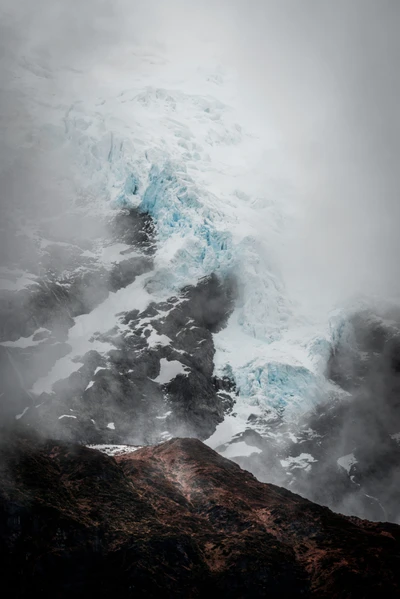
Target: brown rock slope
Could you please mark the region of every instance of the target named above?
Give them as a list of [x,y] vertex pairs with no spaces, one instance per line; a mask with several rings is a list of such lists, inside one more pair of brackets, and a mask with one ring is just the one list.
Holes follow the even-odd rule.
[[30,597],[40,593],[41,597],[156,597],[185,598],[206,597],[212,593],[225,598],[290,598],[303,597],[367,598],[400,596],[400,528],[392,524],[378,524],[341,516],[278,487],[261,483],[234,463],[223,458],[196,439],[175,439],[158,446],[145,448],[115,459],[85,447],[53,441],[41,441],[32,437],[8,437],[3,436],[0,448],[0,544],[3,597]]

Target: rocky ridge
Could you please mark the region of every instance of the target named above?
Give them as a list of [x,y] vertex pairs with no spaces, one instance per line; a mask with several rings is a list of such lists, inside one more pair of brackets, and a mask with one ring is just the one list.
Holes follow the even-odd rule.
[[378,524],[338,515],[282,488],[261,483],[234,463],[225,459],[195,439],[174,439],[154,447],[148,447],[113,458],[76,444],[41,439],[25,433],[17,437],[3,435],[0,450],[1,529],[0,546],[3,568],[3,583],[15,597],[28,597],[37,592],[45,596],[74,597],[121,595],[129,597],[204,597],[215,591],[227,597],[324,597],[347,598],[397,597],[400,591],[399,564],[400,527],[392,524]]

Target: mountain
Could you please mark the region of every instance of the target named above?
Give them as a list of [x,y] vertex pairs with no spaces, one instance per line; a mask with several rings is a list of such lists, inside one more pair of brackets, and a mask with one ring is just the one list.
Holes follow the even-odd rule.
[[35,592],[59,598],[115,595],[158,597],[204,597],[215,591],[233,597],[323,597],[398,597],[400,528],[393,524],[376,524],[339,515],[274,485],[260,483],[250,474],[195,439],[175,439],[114,457],[72,443],[40,439],[34,435],[2,435],[0,466],[1,528],[0,541],[4,585],[13,591],[11,596],[26,597]]
[[375,520],[399,521],[399,413],[398,390],[399,313],[389,304],[383,308],[360,302],[319,315],[305,314],[290,293],[281,269],[280,250],[294,217],[293,199],[282,178],[282,165],[276,142],[250,120],[239,102],[241,81],[233,71],[208,56],[195,65],[188,61],[178,66],[165,49],[132,43],[124,55],[112,56],[108,64],[87,68],[55,63],[53,55],[33,48],[13,60],[3,72],[7,113],[1,124],[2,144],[1,186],[2,194],[0,297],[0,417],[9,428],[29,427],[50,438],[90,445],[152,445],[179,436],[200,438],[224,457],[232,458],[263,481],[273,482],[341,512]]

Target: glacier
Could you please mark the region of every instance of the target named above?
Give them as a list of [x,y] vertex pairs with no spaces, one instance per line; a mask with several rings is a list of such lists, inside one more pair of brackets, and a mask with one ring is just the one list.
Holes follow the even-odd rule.
[[88,174],[102,179],[99,186],[111,209],[135,207],[150,214],[156,224],[159,250],[156,256],[156,266],[151,285],[152,293],[173,294],[183,287],[213,273],[225,276],[234,273],[238,280],[239,296],[236,309],[225,329],[215,335],[216,357],[216,372],[229,375],[234,379],[242,406],[240,426],[245,430],[248,416],[256,410],[284,414],[288,418],[311,409],[331,389],[323,373],[331,348],[341,330],[334,317],[327,323],[313,323],[296,313],[274,259],[274,246],[278,245],[289,211],[281,196],[275,200],[261,186],[247,157],[250,146],[257,146],[260,153],[264,142],[237,124],[235,109],[208,94],[221,91],[203,81],[202,86],[213,87],[206,95],[197,95],[174,89],[161,89],[145,85],[143,89],[131,89],[103,102],[95,118],[86,106],[85,129],[73,106],[68,113],[66,130],[70,141],[89,157]]
[[[310,20],[310,39],[301,40],[291,26],[280,35],[278,14],[260,23],[259,38],[252,36],[255,12],[238,13],[230,2],[222,11],[200,6],[164,3],[116,1],[108,8],[79,4],[78,18],[63,20],[53,0],[50,11],[29,10],[7,0],[1,12],[0,171],[2,214],[0,225],[0,418],[4,426],[38,429],[40,434],[93,446],[112,454],[178,437],[195,436],[263,481],[275,483],[339,512],[371,519],[399,521],[399,467],[400,311],[396,276],[395,201],[389,210],[392,174],[380,141],[392,130],[370,102],[348,83],[347,52],[337,53],[314,18]],[[367,86],[377,78],[364,52],[358,56],[363,74],[371,72]]]
[[[148,61],[137,53],[134,58],[135,78],[129,68],[112,77],[106,72],[94,87],[84,80],[84,74],[68,74],[78,79],[84,99],[74,96],[74,85],[55,94],[60,101],[46,110],[46,123],[38,109],[40,93],[46,94],[47,82],[31,70],[24,72],[24,79],[35,84],[36,97],[32,98],[39,123],[37,132],[48,151],[69,156],[72,177],[79,181],[81,201],[65,208],[107,219],[116,211],[133,208],[150,214],[156,226],[157,248],[152,275],[142,275],[130,286],[112,295],[91,314],[80,316],[69,334],[70,353],[58,361],[50,373],[35,383],[33,392],[50,392],[55,381],[79,368],[79,356],[93,348],[104,354],[111,346],[92,335],[108,331],[118,320],[118,314],[125,309],[144,308],[152,301],[161,300],[213,273],[222,277],[235,275],[238,286],[238,297],[235,309],[224,329],[214,334],[216,374],[233,378],[238,392],[235,415],[227,416],[209,442],[214,447],[225,441],[233,431],[246,430],[249,416],[258,414],[267,419],[279,414],[287,418],[310,409],[331,391],[332,384],[326,380],[324,371],[332,345],[336,343],[346,318],[333,314],[323,322],[302,314],[289,295],[277,259],[283,233],[291,217],[292,199],[276,176],[278,149],[273,138],[257,132],[235,104],[241,83],[232,71],[218,64],[191,66],[187,76],[179,76],[166,59]],[[98,247],[103,262],[113,261],[122,248]]]

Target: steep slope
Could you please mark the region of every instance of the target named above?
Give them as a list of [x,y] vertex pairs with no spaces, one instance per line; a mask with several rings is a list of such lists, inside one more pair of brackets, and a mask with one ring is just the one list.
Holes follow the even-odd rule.
[[[52,55],[32,46],[21,56],[0,55],[0,64],[8,60],[3,83],[9,111],[0,124],[3,141],[0,181],[4,199],[0,229],[0,419],[12,427],[24,423],[51,437],[90,444],[152,444],[178,436],[197,436],[226,457],[231,457],[262,480],[275,482],[342,512],[378,520],[398,521],[399,405],[396,363],[398,314],[385,324],[384,344],[369,343],[367,332],[376,326],[367,318],[360,327],[367,338],[350,340],[356,307],[323,315],[304,315],[292,300],[280,269],[279,252],[293,218],[295,200],[288,181],[291,165],[282,160],[272,123],[254,124],[242,104],[242,82],[235,71],[217,61],[212,51],[191,60],[150,42],[148,47],[133,40],[131,45],[93,67],[59,64]],[[374,401],[365,391],[372,388]]]
[[[314,410],[299,417],[295,423],[275,422],[264,433],[256,417],[244,433],[237,434],[232,444],[219,446],[218,450],[252,472],[261,480],[268,481],[272,480],[317,502],[326,505],[339,512],[380,521],[385,520],[399,522],[399,492],[400,460],[399,433],[400,426],[399,397],[399,321],[397,308],[387,313],[385,317],[367,309],[355,313],[350,317],[333,347],[326,374],[346,391],[346,396],[323,403]],[[242,457],[246,447],[251,455]],[[242,446],[236,452],[235,445]]]
[[[187,287],[195,288],[204,277],[217,277],[227,288],[219,298],[229,297],[223,325],[209,330],[217,335],[212,341],[216,377],[230,379],[240,396],[239,428],[245,430],[248,417],[255,413],[268,420],[284,412],[304,411],[319,400],[318,393],[327,386],[323,373],[332,334],[326,324],[307,322],[293,310],[276,259],[291,209],[290,198],[277,172],[281,169],[272,131],[268,139],[253,132],[240,105],[240,82],[234,72],[205,57],[204,64],[176,64],[176,57],[152,48],[151,53],[136,46],[117,71],[106,64],[100,74],[57,70],[33,49],[28,62],[20,60],[13,66],[24,86],[19,90],[33,115],[28,130],[19,129],[24,141],[11,139],[8,163],[2,174],[6,179],[22,168],[22,179],[30,181],[30,171],[41,172],[46,161],[55,166],[26,208],[22,188],[20,204],[8,206],[4,224],[4,236],[18,235],[18,252],[10,252],[1,272],[1,299],[2,341],[6,363],[12,360],[23,388],[13,414],[33,420],[32,406],[47,405],[68,387],[76,400],[90,390],[96,368],[121,388],[114,366],[120,346],[131,367],[137,354],[129,347],[137,337],[149,337],[137,350],[153,356],[152,348],[170,345],[168,334],[154,328],[147,311],[169,309],[171,302],[184,300]],[[159,350],[158,364],[148,365],[149,379],[160,377],[161,359],[180,362],[178,355]],[[209,424],[186,430],[203,438],[211,435],[222,418],[211,416]],[[58,428],[57,419],[65,413],[58,410],[50,424]],[[193,353],[193,343],[176,349]],[[170,435],[177,434],[176,426],[162,429]],[[61,200],[53,201],[55,188],[60,189]],[[90,412],[87,422],[98,419],[98,413]],[[29,157],[36,154],[39,163],[29,164]],[[210,310],[210,302],[204,294],[205,311]],[[111,413],[109,422],[116,422],[117,414]],[[197,342],[210,343],[206,335]],[[137,310],[136,319],[125,320]],[[119,229],[114,223],[126,221]],[[182,361],[182,369],[191,365]],[[235,293],[230,289],[234,278]]]
[[141,449],[115,459],[77,445],[24,437],[8,437],[1,445],[1,553],[3,568],[3,584],[14,590],[14,596],[24,597],[36,592],[64,597],[108,596],[112,593],[130,596],[203,597],[216,590],[228,597],[353,597],[398,596],[400,581],[398,573],[400,532],[396,525],[378,524],[342,517],[282,489],[263,484],[195,439],[175,439],[155,447]]

